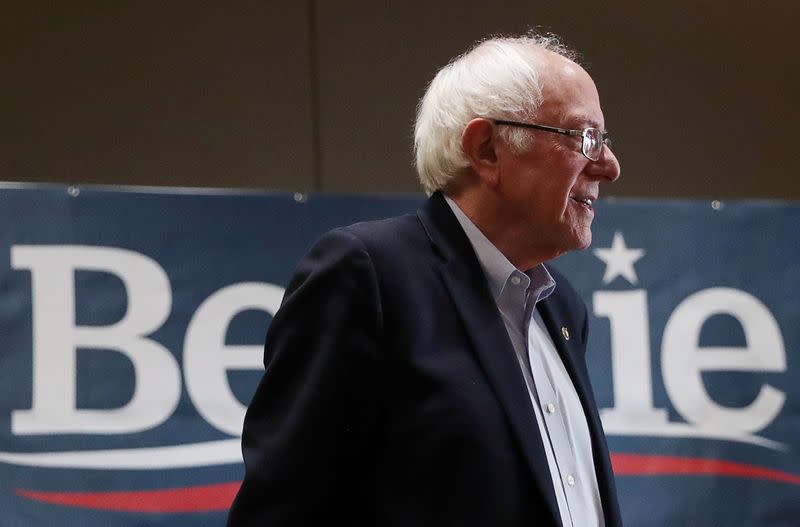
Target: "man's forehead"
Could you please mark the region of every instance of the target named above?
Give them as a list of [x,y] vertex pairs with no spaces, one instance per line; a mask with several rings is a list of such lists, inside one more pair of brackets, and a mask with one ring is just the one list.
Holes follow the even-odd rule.
[[555,53],[549,52],[542,64],[540,83],[542,90],[542,104],[539,109],[539,114],[549,114],[565,126],[603,128],[603,116],[599,102],[599,96],[593,81],[587,72],[577,64]]

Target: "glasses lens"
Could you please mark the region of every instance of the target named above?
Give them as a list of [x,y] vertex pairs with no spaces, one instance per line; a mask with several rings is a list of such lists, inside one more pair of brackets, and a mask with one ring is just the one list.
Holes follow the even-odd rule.
[[587,128],[583,136],[583,140],[582,149],[585,156],[593,161],[598,161],[604,143],[602,131],[596,128]]

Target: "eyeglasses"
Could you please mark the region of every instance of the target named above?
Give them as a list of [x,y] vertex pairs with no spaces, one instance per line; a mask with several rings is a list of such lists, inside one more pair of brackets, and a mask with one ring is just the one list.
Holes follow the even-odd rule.
[[609,133],[596,128],[589,127],[582,130],[574,130],[542,125],[503,120],[493,120],[497,125],[515,126],[540,130],[572,136],[578,136],[582,137],[582,146],[581,151],[584,156],[592,161],[598,161],[602,152],[603,145],[610,145],[610,140]]

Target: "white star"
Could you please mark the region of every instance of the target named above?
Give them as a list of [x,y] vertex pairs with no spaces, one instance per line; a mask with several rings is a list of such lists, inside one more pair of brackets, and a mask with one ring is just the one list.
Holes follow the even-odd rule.
[[608,284],[618,276],[622,276],[632,284],[636,284],[638,280],[633,264],[645,255],[644,249],[627,249],[623,236],[621,232],[617,231],[614,235],[611,248],[609,249],[594,249],[594,254],[606,264],[605,274],[603,278],[603,284]]

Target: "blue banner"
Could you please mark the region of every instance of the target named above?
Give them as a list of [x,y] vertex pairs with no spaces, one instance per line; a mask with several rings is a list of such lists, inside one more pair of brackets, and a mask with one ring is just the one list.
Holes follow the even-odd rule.
[[[412,211],[424,200],[421,196],[350,196],[199,191],[0,186],[0,479],[0,525],[65,526],[221,525],[243,475],[239,439],[244,411],[262,371],[262,339],[296,263],[320,234],[335,226]],[[582,295],[592,316],[588,360],[597,400],[609,442],[626,525],[659,525],[800,526],[800,364],[800,206],[795,204],[609,200],[597,204],[593,247],[554,261]]]

